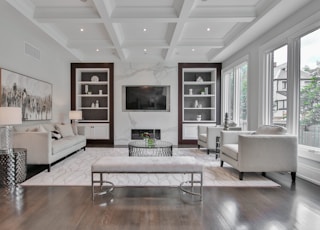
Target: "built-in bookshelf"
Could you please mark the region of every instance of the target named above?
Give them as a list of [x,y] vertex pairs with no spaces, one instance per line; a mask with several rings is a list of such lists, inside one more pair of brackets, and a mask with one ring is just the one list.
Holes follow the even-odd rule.
[[113,143],[113,63],[71,63],[71,109],[82,111],[83,120],[79,120],[77,125],[84,128],[83,129],[88,140],[107,140],[108,144]]
[[180,63],[179,66],[179,144],[187,144],[194,143],[197,138],[197,129],[198,125],[215,124],[220,124],[220,79],[221,65],[214,63],[215,64],[207,63],[204,64],[200,63]]

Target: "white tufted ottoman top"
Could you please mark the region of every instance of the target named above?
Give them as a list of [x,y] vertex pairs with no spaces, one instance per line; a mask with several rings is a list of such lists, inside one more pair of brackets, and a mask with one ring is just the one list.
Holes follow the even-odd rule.
[[92,172],[106,172],[114,173],[119,172],[124,173],[126,172],[131,173],[135,172],[152,173],[167,173],[165,172],[174,173],[183,173],[198,172],[202,172],[204,166],[193,157],[187,156],[178,156],[176,157],[104,157],[98,160],[92,164],[91,169]]

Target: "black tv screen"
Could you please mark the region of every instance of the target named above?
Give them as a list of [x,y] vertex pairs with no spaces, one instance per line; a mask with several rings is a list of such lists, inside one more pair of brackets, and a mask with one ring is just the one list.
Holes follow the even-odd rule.
[[170,86],[158,86],[144,85],[142,86],[124,86],[125,100],[124,105],[126,111],[169,111],[169,96]]

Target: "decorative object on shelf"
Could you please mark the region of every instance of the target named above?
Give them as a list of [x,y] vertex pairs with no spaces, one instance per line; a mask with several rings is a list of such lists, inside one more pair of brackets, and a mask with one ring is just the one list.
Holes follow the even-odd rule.
[[229,125],[228,120],[229,122],[228,113],[225,113],[224,125],[224,129],[222,130],[229,130]]
[[201,90],[201,95],[205,95],[205,91],[203,90]]
[[197,115],[197,119],[196,117],[197,121],[201,121],[202,117],[201,115]]
[[91,107],[94,108],[95,107],[95,103],[93,102],[92,101]]
[[103,91],[101,90],[99,90],[99,95],[102,95]]
[[91,81],[94,82],[98,82],[99,81],[99,77],[94,75],[94,76],[91,77]]
[[203,82],[203,80],[201,76],[198,76],[196,80],[198,82]]
[[205,90],[205,94],[208,95],[209,93],[208,87],[204,87],[206,88],[203,90]]
[[199,103],[198,108],[202,108],[202,104],[200,104]]
[[88,95],[91,95],[93,93],[90,91],[88,91]]
[[10,153],[12,153],[13,145],[12,129],[12,125],[21,124],[22,122],[22,111],[20,107],[0,107],[0,150],[5,152],[9,154]]
[[198,100],[195,100],[194,107],[197,108],[198,108],[199,102],[198,104]]
[[85,85],[85,94],[88,94],[88,85]]
[[193,89],[189,89],[189,95],[192,95],[193,93]]
[[97,107],[95,108],[99,108],[99,100],[96,100],[95,106]]

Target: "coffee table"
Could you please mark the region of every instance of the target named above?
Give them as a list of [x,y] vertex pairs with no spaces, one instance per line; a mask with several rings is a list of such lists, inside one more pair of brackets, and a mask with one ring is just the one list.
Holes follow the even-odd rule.
[[157,140],[153,143],[155,144],[149,145],[143,140],[137,140],[139,141],[135,141],[129,142],[128,146],[129,152],[129,156],[172,156],[172,150],[173,146],[171,142],[165,141]]

